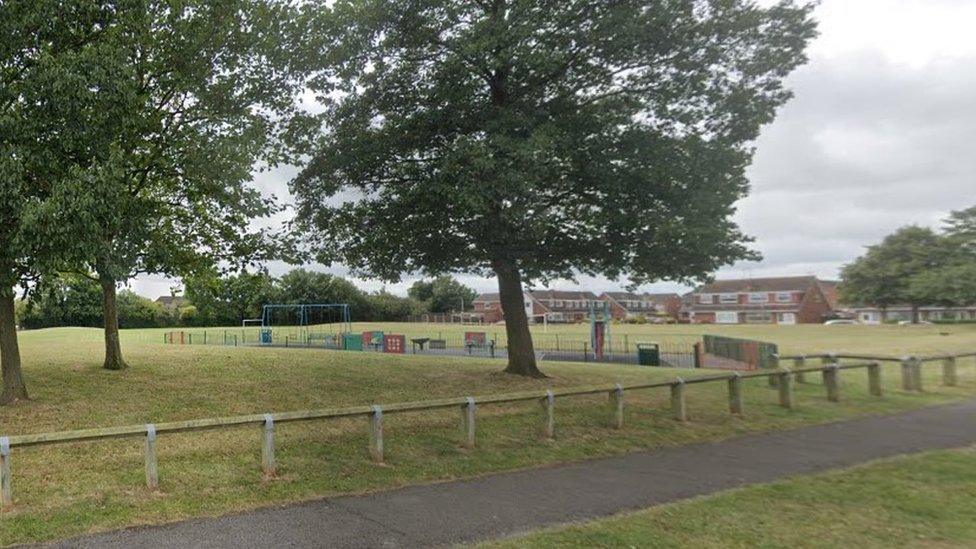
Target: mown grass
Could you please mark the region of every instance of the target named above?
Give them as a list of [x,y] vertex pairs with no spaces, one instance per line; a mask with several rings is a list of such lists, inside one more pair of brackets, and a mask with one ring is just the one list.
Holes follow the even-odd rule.
[[[868,414],[880,414],[964,398],[976,390],[976,368],[963,361],[959,388],[939,388],[937,365],[927,366],[925,395],[911,395],[898,392],[897,366],[885,367],[886,396],[869,397],[863,370],[842,373],[842,403],[827,403],[821,386],[812,383],[798,387],[798,409],[792,412],[777,407],[775,392],[761,379],[746,384],[744,418],[729,417],[724,382],[688,387],[689,423],[680,425],[669,417],[667,389],[628,393],[625,428],[609,430],[606,396],[565,398],[557,400],[557,441],[544,442],[537,435],[542,416],[536,403],[479,407],[478,448],[470,451],[460,448],[458,411],[389,415],[386,419],[387,467],[369,463],[365,420],[317,421],[276,426],[279,478],[260,481],[259,429],[247,428],[159,437],[159,492],[149,492],[144,487],[141,439],[15,449],[12,461],[15,505],[0,516],[0,544],[45,540],[112,528],[218,514],[272,504],[584,459],[662,446],[733,436],[740,433],[826,422]],[[467,358],[400,356],[301,349],[268,349],[133,343],[140,334],[125,334],[128,371],[110,372],[100,369],[102,348],[97,330],[62,329],[22,333],[25,372],[33,401],[0,409],[0,434],[19,434],[242,414],[392,402],[615,382],[667,379],[690,371],[610,365],[545,363],[548,380],[523,379],[499,373],[501,362]]]
[[854,547],[865,548],[911,547],[976,547],[976,448],[940,451],[879,461],[845,470],[743,488],[607,519],[533,533],[525,536],[484,544],[485,548],[573,548],[616,547],[666,548],[675,547],[720,548],[752,548]]
[[[615,347],[620,346],[626,337],[630,348],[637,342],[649,342],[689,344],[700,340],[702,333],[761,340],[778,344],[782,353],[809,353],[843,351],[892,355],[941,353],[973,350],[976,346],[976,325],[934,325],[900,326],[841,325],[831,326],[805,324],[790,326],[750,325],[652,325],[612,324],[611,331]],[[352,330],[356,332],[375,330],[415,337],[437,337],[461,341],[465,331],[483,331],[502,345],[506,340],[504,326],[496,325],[480,326],[464,326],[455,324],[391,323],[352,323]],[[532,326],[531,330],[540,347],[552,347],[556,338],[578,342],[589,341],[589,324],[551,324],[547,330],[540,326]],[[123,330],[123,340],[134,343],[160,343],[167,329]],[[183,330],[197,332],[208,331],[211,338],[218,337],[226,330],[232,340],[234,334],[245,334],[248,340],[257,340],[259,327],[230,327],[226,328],[188,328]],[[93,331],[89,336],[98,339],[99,333]]]

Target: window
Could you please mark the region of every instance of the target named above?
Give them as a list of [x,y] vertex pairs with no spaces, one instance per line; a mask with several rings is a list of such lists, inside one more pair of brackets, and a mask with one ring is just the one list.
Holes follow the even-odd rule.
[[719,324],[738,324],[738,313],[729,311],[720,311],[716,313],[715,322]]
[[773,319],[771,313],[746,313],[746,322],[752,324],[771,323]]
[[713,298],[712,294],[700,294],[699,297],[699,303],[704,304],[712,304],[713,302]]
[[793,301],[792,293],[788,292],[778,292],[776,295],[776,301],[782,303],[788,303]]
[[738,294],[734,293],[724,293],[720,295],[720,303],[725,304],[738,304]]
[[749,294],[749,303],[755,304],[758,303],[766,303],[768,300],[768,295],[765,293],[754,292]]
[[556,308],[562,308],[563,306],[563,302],[558,300],[553,302],[553,306]]

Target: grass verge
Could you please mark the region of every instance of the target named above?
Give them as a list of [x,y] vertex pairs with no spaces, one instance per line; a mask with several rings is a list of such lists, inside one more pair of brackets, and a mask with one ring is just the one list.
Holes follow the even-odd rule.
[[848,547],[871,548],[906,547],[976,547],[976,448],[959,450],[941,451],[884,460],[845,470],[743,488],[602,520],[533,533],[526,536],[484,544],[485,548],[682,547],[717,548],[740,547],[794,548],[807,547]]

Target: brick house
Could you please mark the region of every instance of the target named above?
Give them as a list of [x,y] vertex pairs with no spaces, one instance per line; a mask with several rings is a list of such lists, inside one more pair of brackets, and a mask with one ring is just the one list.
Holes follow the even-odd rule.
[[539,308],[547,314],[549,322],[579,322],[586,321],[589,317],[591,303],[601,301],[593,292],[587,291],[534,290],[530,290],[529,294],[535,303],[539,303]]
[[[594,293],[587,291],[531,290],[523,294],[526,305],[526,313],[531,321],[541,322],[544,314],[549,322],[582,322],[588,319],[590,303],[601,301]],[[482,293],[473,302],[474,312],[487,323],[495,323],[503,320],[499,293]]]
[[614,320],[624,320],[643,316],[649,318],[666,316],[678,321],[682,303],[680,295],[674,293],[654,294],[645,293],[639,294],[628,292],[605,292],[599,296],[600,300],[610,302],[610,314]]
[[[485,323],[494,323],[501,322],[504,317],[502,310],[499,293],[481,293],[472,303],[474,310],[473,316]],[[529,318],[530,322],[544,314],[551,312],[537,301],[527,292],[522,295],[526,305],[526,314]]]
[[813,276],[722,280],[703,285],[688,296],[681,312],[683,319],[693,323],[744,324],[779,324],[820,323],[832,314],[836,307],[836,292],[832,290],[835,284],[821,281]]

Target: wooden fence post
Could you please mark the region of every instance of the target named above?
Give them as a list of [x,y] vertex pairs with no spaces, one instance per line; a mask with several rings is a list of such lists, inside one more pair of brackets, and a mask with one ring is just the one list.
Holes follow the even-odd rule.
[[881,364],[877,362],[867,365],[869,389],[870,394],[874,396],[882,396],[881,371]]
[[[768,376],[768,383],[770,387],[776,387],[778,383],[779,378],[778,373],[773,373]],[[773,368],[778,369],[780,361],[778,356],[774,356],[773,361]]]
[[[805,356],[799,356],[794,358],[794,370],[798,370],[805,367]],[[798,383],[806,383],[804,372],[795,372],[795,381]]]
[[919,392],[923,392],[922,367],[923,363],[921,359],[917,357],[913,357],[912,364],[912,371],[913,383],[915,391]]
[[554,395],[551,390],[547,390],[545,396],[541,401],[541,402],[545,415],[543,426],[543,437],[548,440],[554,439]]
[[782,370],[778,375],[778,384],[779,402],[780,406],[792,410],[795,405],[794,401],[793,374],[788,370]]
[[154,424],[146,424],[145,454],[145,471],[147,487],[151,490],[158,489],[158,477],[156,447],[156,429]]
[[671,385],[671,402],[674,419],[682,422],[687,421],[687,413],[685,397],[685,383],[683,379],[679,377]]
[[373,405],[370,420],[370,432],[369,449],[371,458],[375,463],[380,464],[384,463],[383,431],[383,416],[382,407],[378,405]]
[[913,358],[905,356],[901,360],[902,389],[905,391],[909,391],[913,390],[913,386],[914,376],[912,371],[913,367]]
[[463,444],[466,448],[474,449],[476,441],[476,403],[474,397],[465,397],[466,403],[462,405],[461,409],[462,417],[462,427],[464,439]]
[[736,415],[741,415],[743,410],[741,379],[739,372],[734,372],[728,381],[729,401],[730,413]]
[[612,427],[616,429],[620,429],[623,427],[624,419],[624,392],[622,386],[618,383],[613,391],[610,391],[609,395],[609,399],[612,417]]
[[9,437],[0,437],[0,510],[12,506],[11,477],[10,450]]
[[827,400],[831,402],[839,402],[839,369],[838,365],[834,364],[823,370],[823,383],[826,388],[827,394]]
[[956,366],[956,357],[948,357],[943,359],[943,384],[950,387],[956,386],[958,381]]
[[832,352],[833,353],[828,353],[826,357],[821,360],[824,365],[831,364],[839,364],[840,362],[837,356],[837,354]]
[[265,414],[262,432],[262,471],[265,478],[270,478],[276,476],[276,465],[274,441],[274,421],[271,414]]

